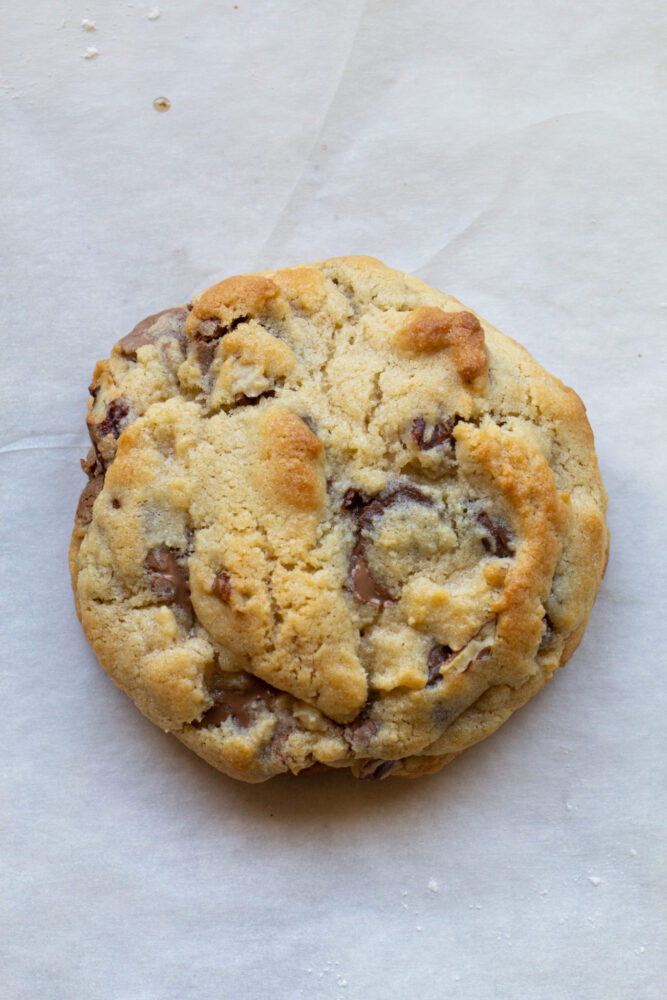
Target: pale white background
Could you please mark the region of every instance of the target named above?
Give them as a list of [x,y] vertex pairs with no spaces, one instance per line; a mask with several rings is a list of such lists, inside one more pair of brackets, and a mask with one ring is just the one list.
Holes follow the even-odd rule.
[[[0,383],[2,750],[3,950],[0,993],[9,1000],[241,1000],[344,997],[353,1000],[662,1000],[665,994],[665,568],[665,181],[666,10],[661,0],[368,0],[163,1],[159,20],[147,19],[151,4],[2,1],[2,304]],[[570,666],[499,733],[436,777],[415,782],[356,783],[340,775],[243,787],[217,774],[145,720],[97,667],[74,616],[65,561],[73,511],[83,480],[85,390],[95,361],[142,316],[186,299],[211,276],[353,252],[370,252],[456,295],[529,348],[541,362],[578,390],[587,404],[610,497],[612,560],[585,639]],[[173,106],[162,115],[151,104],[164,94]]]

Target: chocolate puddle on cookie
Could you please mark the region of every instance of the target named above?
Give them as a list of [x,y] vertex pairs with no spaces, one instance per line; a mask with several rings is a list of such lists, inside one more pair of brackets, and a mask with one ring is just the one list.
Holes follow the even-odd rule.
[[434,501],[411,483],[400,483],[372,496],[354,487],[348,487],[341,501],[341,509],[350,514],[356,519],[356,540],[349,562],[347,587],[358,601],[377,608],[382,608],[394,603],[396,599],[386,587],[371,574],[366,554],[367,541],[361,534],[362,530],[371,530],[375,519],[383,514],[385,510],[395,504],[406,502],[412,502],[432,506]]
[[192,723],[193,727],[197,729],[218,727],[230,717],[242,728],[248,728],[252,720],[252,710],[262,703],[268,708],[272,707],[276,697],[281,693],[270,685],[253,676],[238,680],[235,686],[231,683],[220,680],[210,692],[214,704],[204,714],[201,719]]
[[178,563],[176,556],[176,551],[165,545],[161,545],[150,550],[144,560],[144,565],[148,578],[150,588],[160,601],[166,604],[175,604],[192,613],[189,582],[185,572]]

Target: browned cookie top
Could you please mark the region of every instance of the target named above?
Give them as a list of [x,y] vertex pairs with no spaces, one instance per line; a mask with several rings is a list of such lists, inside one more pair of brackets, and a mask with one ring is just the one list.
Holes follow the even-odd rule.
[[229,278],[196,297],[190,307],[172,308],[142,321],[95,369],[88,421],[93,446],[84,466],[90,478],[79,503],[70,560],[79,616],[101,663],[146,715],[226,773],[254,782],[283,771],[305,772],[317,765],[351,768],[356,776],[413,775],[431,771],[492,731],[548,680],[580,640],[604,570],[607,548],[604,491],[582,402],[518,346],[452,298],[369,257],[348,257],[275,272]]

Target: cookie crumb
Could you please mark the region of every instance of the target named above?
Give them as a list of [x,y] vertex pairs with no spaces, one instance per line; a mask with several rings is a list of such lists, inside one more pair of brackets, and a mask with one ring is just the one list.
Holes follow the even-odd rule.
[[592,885],[596,887],[600,885],[601,884],[601,880],[599,877],[595,876],[589,876],[588,879]]
[[86,50],[82,57],[87,60],[91,60],[97,58],[99,55],[99,50],[93,46],[89,46]]
[[348,984],[347,982],[348,981],[343,978],[339,978],[337,981],[338,986],[342,988],[346,988]]
[[96,23],[86,18],[81,21],[81,28],[88,32],[92,32],[96,30]]
[[153,100],[153,105],[156,110],[160,112],[165,112],[169,110],[171,106],[169,99],[163,96],[160,96]]
[[153,7],[147,14],[147,19],[151,21],[155,21],[161,17],[161,11],[159,7]]

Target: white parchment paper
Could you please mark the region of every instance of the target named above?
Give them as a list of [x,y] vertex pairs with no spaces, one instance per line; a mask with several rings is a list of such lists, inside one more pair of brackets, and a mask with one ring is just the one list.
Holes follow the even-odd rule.
[[[155,4],[2,1],[2,274],[0,516],[3,784],[1,817],[4,938],[0,993],[9,1000],[121,1000],[312,998],[455,1000],[663,1000],[665,964],[665,480],[665,7],[657,0],[543,0],[238,0],[168,0]],[[85,450],[85,391],[95,362],[143,316],[186,299],[211,277],[353,252],[369,252],[454,294],[518,341],[585,398],[610,498],[611,561],[586,637],[566,671],[494,736],[435,777],[410,782],[356,783],[342,774],[244,787],[219,775],[141,717],[97,665],[76,623],[65,558]],[[165,114],[152,107],[159,95],[172,102]]]

